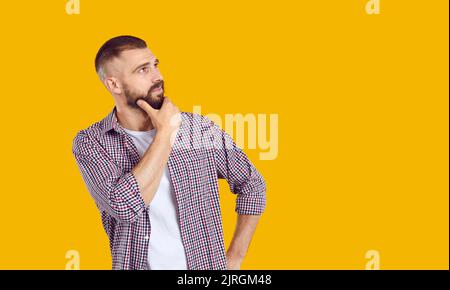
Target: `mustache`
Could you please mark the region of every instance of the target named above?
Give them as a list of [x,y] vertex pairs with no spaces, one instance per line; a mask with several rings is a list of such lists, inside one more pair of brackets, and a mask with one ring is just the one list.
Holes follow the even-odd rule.
[[149,92],[150,94],[153,90],[158,88],[161,87],[161,88],[164,92],[164,81],[160,81],[151,86],[150,90],[149,88]]

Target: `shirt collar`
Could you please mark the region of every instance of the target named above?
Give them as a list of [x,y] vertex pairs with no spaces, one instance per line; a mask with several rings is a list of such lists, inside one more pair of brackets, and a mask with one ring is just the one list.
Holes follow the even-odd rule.
[[102,133],[104,134],[109,131],[111,130],[115,130],[115,131],[120,133],[122,130],[122,129],[117,119],[116,112],[117,110],[115,106],[114,107],[110,113],[106,116],[103,122],[103,126]]

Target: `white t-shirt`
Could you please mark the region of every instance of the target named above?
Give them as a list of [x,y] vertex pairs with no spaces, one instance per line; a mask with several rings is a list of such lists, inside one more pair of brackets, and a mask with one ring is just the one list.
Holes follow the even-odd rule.
[[[166,165],[157,191],[149,206],[149,215],[151,226],[151,230],[148,259],[151,270],[163,269],[186,270],[187,266],[185,251],[182,242],[179,225],[179,216],[177,210],[176,201],[174,195],[173,187],[170,181],[168,169]],[[124,128],[125,132],[130,136],[137,148],[141,159],[148,147],[153,141],[156,132],[155,128],[149,131],[134,131]]]

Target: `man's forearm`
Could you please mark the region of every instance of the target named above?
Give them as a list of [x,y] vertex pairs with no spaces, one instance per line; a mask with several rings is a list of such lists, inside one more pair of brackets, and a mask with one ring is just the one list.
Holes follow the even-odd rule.
[[255,230],[260,218],[260,215],[238,215],[236,228],[229,248],[227,252],[227,259],[230,260],[241,262],[244,258],[247,252],[252,238],[254,234]]
[[149,205],[153,198],[159,186],[161,178],[168,160],[171,151],[170,138],[169,132],[162,131],[160,132],[157,131],[153,142],[147,149],[139,163],[133,168],[132,172],[138,182],[142,197],[146,205]]

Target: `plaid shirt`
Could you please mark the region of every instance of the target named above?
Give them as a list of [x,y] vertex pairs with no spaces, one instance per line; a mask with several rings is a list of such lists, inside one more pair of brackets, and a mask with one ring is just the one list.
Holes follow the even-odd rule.
[[[263,213],[266,201],[265,197],[266,187],[264,180],[241,149],[237,147],[230,136],[209,119],[197,114],[181,112],[182,121],[174,142],[167,164],[178,209],[181,235],[186,254],[188,269],[214,270],[227,268],[224,244],[218,185],[218,178],[225,178],[228,182],[231,192],[237,194],[235,211],[241,215],[259,215]],[[143,200],[137,180],[130,170],[141,160],[137,150],[132,140],[119,124],[116,115],[116,106],[107,117],[85,129],[78,132],[73,141],[73,152],[84,181],[100,212],[103,226],[109,238],[113,269],[149,269],[148,252],[151,227],[147,207]]]

